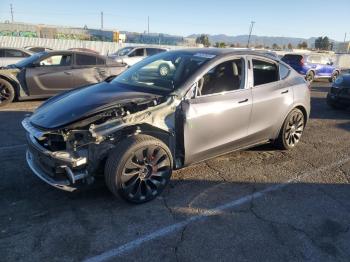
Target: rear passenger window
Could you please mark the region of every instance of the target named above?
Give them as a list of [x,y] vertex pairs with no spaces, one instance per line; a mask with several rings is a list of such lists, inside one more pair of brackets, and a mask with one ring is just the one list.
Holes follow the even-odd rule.
[[199,80],[198,84],[197,93],[198,96],[208,95],[213,94],[225,92],[239,89],[244,87],[244,59],[234,59],[236,60],[231,60],[220,64],[213,68]]
[[280,78],[281,80],[286,78],[289,74],[290,71],[288,67],[282,64],[279,64],[279,72]]
[[96,57],[94,56],[82,54],[76,54],[76,64],[79,65],[96,65]]
[[104,65],[105,64],[105,60],[103,58],[97,57],[97,65]]
[[146,48],[147,54],[147,56],[149,56],[157,54],[162,52],[166,52],[165,51],[164,49],[152,48]]
[[138,49],[137,49],[132,52],[129,56],[129,57],[138,56],[144,56],[144,49],[142,48]]
[[275,63],[259,60],[252,59],[253,64],[254,85],[255,86],[261,85],[265,84],[278,81],[279,79],[279,75],[277,66]]

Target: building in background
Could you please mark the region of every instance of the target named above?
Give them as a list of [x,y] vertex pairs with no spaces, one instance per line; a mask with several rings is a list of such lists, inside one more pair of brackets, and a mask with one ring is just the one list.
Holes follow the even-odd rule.
[[350,53],[350,42],[341,42],[343,43],[339,43],[335,44],[334,51],[337,53]]
[[36,25],[32,24],[20,23],[0,23],[0,36],[17,36],[37,38],[58,39],[85,40],[97,41],[116,42],[125,42],[126,38],[125,34],[121,34],[118,30],[110,30],[90,29],[86,27],[82,28],[67,27],[46,25],[42,24]]
[[39,25],[22,23],[10,23],[0,23],[0,36],[19,36],[36,38],[59,39],[83,40],[111,42],[126,43],[124,42],[133,43],[160,45],[177,45],[196,46],[195,42],[191,39],[173,35],[153,33],[120,32],[119,30],[111,30],[91,29],[86,26],[82,28],[55,26],[40,24]]

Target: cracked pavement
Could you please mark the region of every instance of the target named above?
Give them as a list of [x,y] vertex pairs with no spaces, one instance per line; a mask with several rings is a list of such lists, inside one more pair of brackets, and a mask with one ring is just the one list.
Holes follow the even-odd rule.
[[[3,138],[0,142],[1,169],[0,192],[0,249],[1,261],[81,261],[122,245],[165,227],[197,215],[242,197],[252,196],[249,201],[188,224],[179,230],[147,242],[117,257],[113,257],[110,261],[313,261],[350,261],[350,161],[345,160],[350,157],[350,111],[339,111],[328,108],[324,100],[329,84],[325,82],[313,83],[311,117],[300,144],[293,150],[288,152],[275,150],[270,144],[221,156],[175,172],[169,185],[160,197],[144,205],[132,205],[113,197],[102,183],[98,183],[90,189],[75,193],[67,193],[54,189],[40,181],[29,171],[24,160],[25,138],[20,123],[25,114],[30,113],[41,101],[15,103],[4,109],[0,108],[0,134]],[[260,198],[254,197],[255,193],[273,186],[283,184],[298,176],[298,180],[276,190],[266,192]]]

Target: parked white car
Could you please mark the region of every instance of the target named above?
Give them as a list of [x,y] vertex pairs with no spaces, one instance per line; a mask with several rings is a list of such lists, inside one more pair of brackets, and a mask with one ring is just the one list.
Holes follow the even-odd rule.
[[137,46],[133,47],[129,46],[118,50],[117,52],[107,56],[113,59],[117,62],[123,63],[129,65],[127,66],[131,66],[136,63],[142,60],[148,56],[154,55],[163,52],[168,51],[167,49],[158,47],[143,47]]
[[27,57],[31,56],[34,53],[28,50],[16,48],[0,48],[0,67],[3,67],[12,64],[14,64]]

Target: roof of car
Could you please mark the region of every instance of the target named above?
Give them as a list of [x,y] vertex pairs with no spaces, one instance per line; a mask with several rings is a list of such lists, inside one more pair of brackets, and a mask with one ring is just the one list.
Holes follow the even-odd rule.
[[34,53],[29,50],[21,48],[7,47],[0,47],[0,50],[6,50],[4,49],[9,50],[18,50],[28,53]]
[[235,55],[250,55],[261,56],[270,59],[276,60],[275,58],[268,54],[271,54],[271,51],[266,51],[266,54],[265,52],[261,50],[255,51],[256,50],[247,49],[241,48],[243,49],[223,48],[188,48],[190,49],[185,49],[173,50],[175,51],[179,51],[186,52],[192,54],[200,54],[207,55],[205,54],[218,56]]

